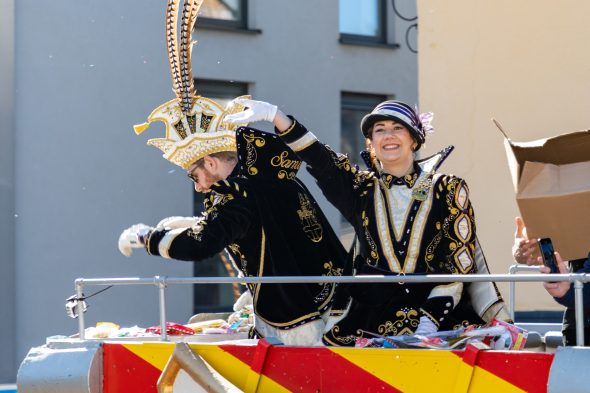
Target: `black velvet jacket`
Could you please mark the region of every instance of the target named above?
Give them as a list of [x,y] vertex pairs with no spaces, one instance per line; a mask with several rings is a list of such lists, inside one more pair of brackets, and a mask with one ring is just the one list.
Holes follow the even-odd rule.
[[[237,169],[228,179],[214,184],[205,198],[205,212],[198,223],[191,228],[171,229],[160,229],[152,233],[146,245],[150,254],[183,260],[197,261],[213,255],[225,248],[237,268],[247,277],[282,276],[329,276],[341,274],[346,252],[311,194],[295,176],[302,163],[294,154],[277,136],[243,126],[237,133],[237,142],[239,162]],[[278,329],[289,329],[319,318],[331,305],[335,284],[250,284],[249,289],[253,296],[255,315]]]
[[[432,158],[416,162],[412,174],[400,179],[377,171],[361,170],[351,165],[347,156],[337,154],[321,143],[296,120],[290,129],[279,135],[308,164],[308,169],[329,201],[338,209],[354,228],[358,239],[353,269],[358,274],[467,274],[476,272],[475,254],[477,245],[474,216],[466,183],[456,176],[439,174],[435,171],[453,148],[448,148]],[[351,284],[348,288],[352,297],[351,307],[345,318],[335,325],[324,337],[324,343],[332,345],[354,345],[355,339],[362,336],[412,334],[417,327],[421,316],[426,316],[442,330],[483,321],[471,305],[462,282],[435,284]]]

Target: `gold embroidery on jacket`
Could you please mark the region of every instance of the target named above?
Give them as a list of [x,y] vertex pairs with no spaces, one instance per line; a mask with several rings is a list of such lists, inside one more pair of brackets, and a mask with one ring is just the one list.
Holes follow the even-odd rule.
[[[322,309],[332,297],[335,287],[335,283],[318,283],[322,288],[319,294],[314,297],[314,302],[317,304],[321,304],[318,309]],[[334,268],[334,265],[332,261],[329,261],[323,264],[324,271],[323,275],[328,276],[341,276],[343,272],[343,268]]]
[[214,191],[210,193],[209,198],[206,198],[204,202],[205,211],[208,216],[210,220],[214,220],[218,214],[218,207],[224,205],[228,202],[234,199],[234,196],[230,194],[222,194]]
[[405,181],[407,185],[411,188],[413,187],[415,183],[418,178],[418,173],[414,172],[414,173],[406,175],[404,178]]
[[217,194],[214,199],[214,206],[222,206],[234,199],[234,196],[231,194]]
[[[355,342],[358,336],[353,335],[339,336],[340,328],[337,324],[329,331],[330,336],[326,337],[328,334],[325,335],[324,338],[327,341],[332,345],[345,345],[350,344]],[[359,329],[356,333],[361,337],[363,336],[363,332]],[[331,336],[339,342],[335,343],[328,338]]]
[[[474,268],[474,247],[467,245],[473,234],[473,226],[470,216],[462,212],[457,206],[463,209],[469,209],[469,214],[473,215],[468,200],[468,193],[467,189],[462,181],[455,177],[450,176],[446,176],[442,179],[441,184],[445,192],[444,197],[448,211],[448,215],[444,218],[442,222],[438,221],[435,226],[438,232],[433,238],[426,249],[426,260],[427,264],[433,261],[435,256],[436,250],[444,238],[449,239],[448,250],[441,250],[449,252],[448,257],[438,262],[437,268],[450,273],[468,273]],[[437,199],[441,197],[437,193]]]
[[379,255],[377,251],[377,247],[374,241],[371,236],[368,228],[369,224],[369,220],[364,209],[361,213],[362,224],[365,233],[365,237],[370,248],[370,255],[374,263],[372,263],[367,259],[367,263],[372,266],[377,266],[379,259]]
[[232,253],[238,257],[240,261],[240,270],[245,274],[243,275],[248,275],[247,268],[247,260],[245,256],[241,251],[239,245],[235,243],[232,243],[227,246],[228,249],[232,251]]
[[378,333],[382,335],[395,335],[412,334],[415,330],[419,323],[419,314],[417,310],[404,308],[405,309],[398,310],[395,315],[395,316],[399,318],[394,321],[386,321],[385,323],[378,326]]
[[[410,228],[411,232],[408,241],[407,248],[408,252],[404,256],[403,260],[398,259],[394,249],[389,227],[389,221],[394,229],[394,235],[399,242],[403,236],[403,232],[401,230],[398,238],[395,232],[395,227],[393,215],[393,195],[390,199],[391,190],[382,188],[376,183],[374,195],[375,214],[381,247],[387,261],[390,271],[397,273],[414,273],[420,250],[420,246],[432,205],[432,193],[428,194],[426,199],[420,205]],[[407,223],[412,202],[408,205],[402,227]],[[387,203],[390,207],[390,215],[388,218],[384,204]],[[384,199],[382,192],[386,195]],[[430,176],[428,173],[423,176]]]
[[[265,250],[266,244],[266,237],[265,232],[263,227],[261,230],[260,260],[257,274],[258,278],[263,276],[264,268],[265,253],[266,249]],[[256,309],[261,283],[255,283],[257,284],[252,284],[251,291],[253,299],[253,303],[254,309]],[[253,276],[252,274],[248,276]]]
[[270,163],[272,166],[282,168],[284,168],[278,171],[277,177],[280,179],[284,179],[293,180],[296,176],[296,172],[301,166],[302,162],[298,160],[292,160],[287,158],[288,154],[288,151],[284,151],[279,155],[275,156],[271,158]]
[[345,155],[340,154],[336,156],[335,163],[338,168],[346,171],[349,172],[354,169],[350,164],[349,158]]
[[266,142],[262,137],[257,137],[253,134],[249,134],[243,133],[242,136],[246,143],[246,149],[247,155],[245,165],[246,163],[248,173],[251,175],[255,175],[258,173],[258,169],[254,165],[257,160],[257,154],[256,147],[263,147]]
[[296,177],[296,172],[287,172],[284,170],[280,170],[277,175],[278,178],[282,180],[285,179],[290,180],[294,180]]
[[306,235],[312,242],[317,243],[321,241],[323,236],[323,229],[318,219],[317,219],[315,210],[311,202],[308,197],[304,194],[298,193],[299,197],[300,207],[297,211],[298,216],[301,221],[303,230]]
[[197,241],[201,241],[202,239],[202,231],[203,227],[202,226],[197,228],[194,227],[187,230],[187,235]]
[[[420,205],[410,228],[410,236],[408,240],[407,252],[403,261],[397,258],[396,254],[392,253],[394,260],[401,266],[400,270],[404,273],[413,273],[416,269],[416,265],[420,251],[420,247],[428,219],[429,218],[433,203],[432,188],[429,188],[425,199]],[[407,222],[412,204],[410,203],[406,212],[403,228]],[[424,174],[424,176],[438,178],[439,174],[429,175],[431,174]],[[400,230],[400,242],[403,234]],[[388,218],[393,222],[393,216]],[[392,241],[387,238],[388,243]],[[389,193],[385,195],[389,198]],[[395,228],[395,224],[391,226]]]

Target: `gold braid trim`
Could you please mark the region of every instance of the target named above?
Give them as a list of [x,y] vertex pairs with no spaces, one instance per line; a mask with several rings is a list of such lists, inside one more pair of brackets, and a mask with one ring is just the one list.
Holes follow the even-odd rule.
[[279,135],[284,136],[285,136],[291,132],[295,127],[297,125],[297,121],[294,119],[293,118],[293,123],[291,125],[287,130],[283,131],[278,131]]

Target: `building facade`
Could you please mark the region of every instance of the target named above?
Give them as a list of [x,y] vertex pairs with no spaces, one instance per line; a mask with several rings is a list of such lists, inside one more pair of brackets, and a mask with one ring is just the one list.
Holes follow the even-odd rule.
[[[436,131],[424,150],[429,153],[446,144],[454,144],[457,148],[445,165],[445,169],[465,178],[470,186],[481,243],[494,273],[506,273],[513,262],[511,253],[515,228],[514,218],[519,214],[505,152],[503,137],[490,119],[497,118],[513,141],[530,141],[590,128],[587,104],[590,99],[590,56],[585,48],[590,29],[583,19],[590,9],[590,4],[569,0],[560,3],[558,8],[551,2],[473,1],[469,0],[452,2],[420,0],[417,7],[420,20],[419,94],[421,106],[434,113]],[[558,316],[562,308],[549,296],[540,283],[521,283],[517,292],[516,310],[555,310]],[[507,296],[507,284],[502,284],[503,293]]]
[[[46,336],[75,333],[78,325],[65,315],[64,300],[72,294],[76,277],[186,276],[225,273],[208,265],[162,260],[137,252],[127,259],[117,251],[117,238],[122,230],[138,221],[153,225],[165,216],[194,214],[193,190],[184,173],[162,159],[158,150],[145,146],[146,139],[161,136],[165,130],[155,125],[139,137],[134,134],[132,125],[144,122],[152,109],[173,98],[166,54],[164,27],[165,4],[159,0],[82,2],[73,0],[0,0],[0,244],[0,317],[3,322],[0,344],[0,382],[14,382],[18,365],[30,347],[42,344]],[[409,21],[396,16],[390,0],[334,0],[319,2],[311,0],[238,0],[222,2],[208,1],[194,33],[193,70],[199,92],[220,99],[244,93],[275,104],[295,116],[327,144],[353,152],[363,146],[358,129],[358,117],[383,98],[398,98],[413,104],[418,102],[416,38],[411,19],[417,15],[415,2],[403,2],[397,11]],[[114,287],[89,300],[87,324],[108,320],[124,326],[150,326],[158,324],[156,287]],[[168,288],[168,320],[184,323],[195,310],[206,310],[207,303],[197,301],[207,295],[220,305],[231,303],[226,292],[202,287],[195,303],[191,287]],[[342,223],[336,211],[325,201],[306,174],[302,175],[338,231]]]

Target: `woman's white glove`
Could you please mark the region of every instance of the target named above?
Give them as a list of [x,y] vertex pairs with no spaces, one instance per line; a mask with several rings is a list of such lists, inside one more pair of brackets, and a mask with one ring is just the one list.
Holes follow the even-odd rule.
[[273,122],[277,112],[277,106],[271,104],[266,102],[242,98],[237,98],[232,102],[247,107],[244,111],[228,115],[224,118],[224,122],[231,124],[242,124],[261,121]]
[[193,217],[171,216],[173,217],[168,217],[161,220],[156,226],[156,228],[165,228],[172,229],[185,228],[189,228],[197,224],[203,218],[197,217]]
[[118,247],[120,252],[127,257],[131,256],[134,248],[140,248],[144,247],[146,239],[153,230],[153,228],[144,224],[136,224],[125,230],[121,234],[118,241]]
[[438,330],[437,326],[427,317],[426,316],[422,316],[421,318],[420,316],[420,322],[414,334],[417,335],[425,336],[429,336],[429,335],[437,332]]

